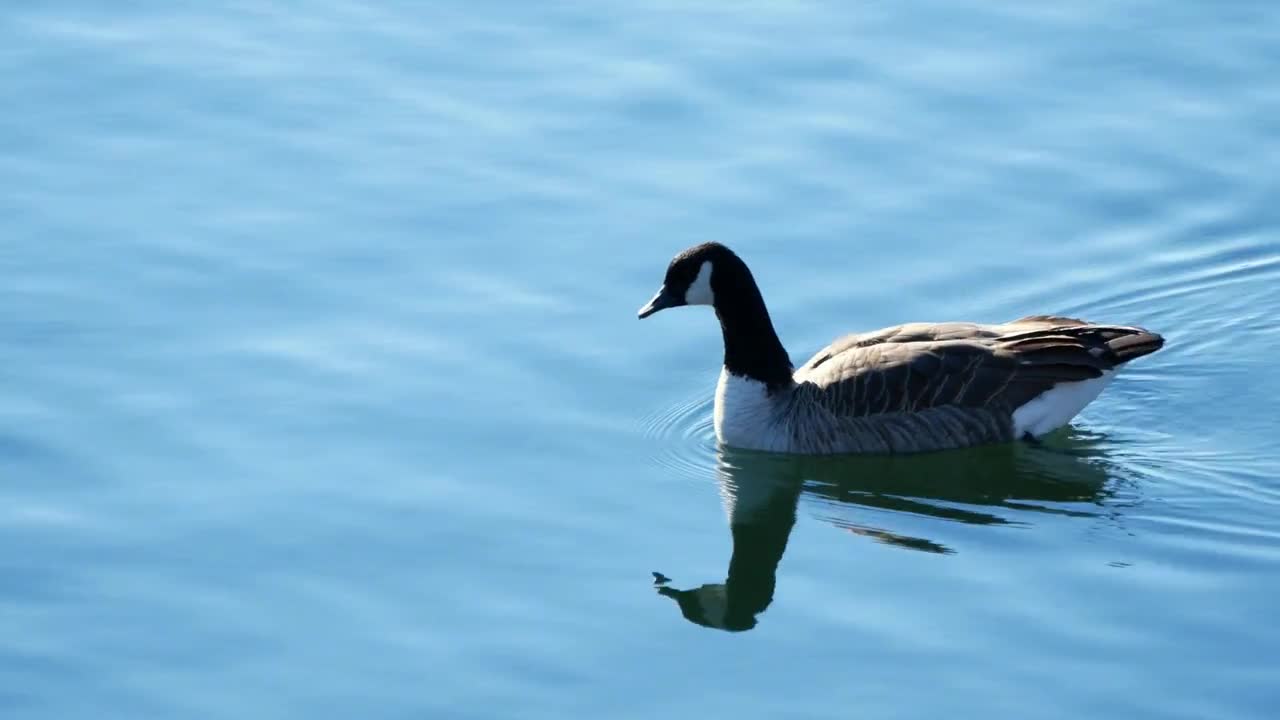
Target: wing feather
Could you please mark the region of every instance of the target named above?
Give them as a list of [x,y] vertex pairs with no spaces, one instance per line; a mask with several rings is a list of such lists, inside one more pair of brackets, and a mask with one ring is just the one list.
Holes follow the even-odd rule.
[[965,323],[911,324],[840,338],[814,356],[796,372],[796,381],[814,385],[817,399],[832,413],[848,418],[891,413],[910,413],[947,406],[1011,411],[1059,383],[1092,379],[1123,363],[1159,349],[1164,339],[1141,328],[1089,324],[1077,319],[1054,316],[1030,316],[1000,326]]

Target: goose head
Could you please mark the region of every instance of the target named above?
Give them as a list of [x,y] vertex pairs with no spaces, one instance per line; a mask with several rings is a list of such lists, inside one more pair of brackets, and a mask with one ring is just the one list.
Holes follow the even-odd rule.
[[792,385],[792,364],[775,331],[759,288],[745,262],[729,248],[719,243],[709,242],[689,248],[675,256],[668,266],[663,283],[656,294],[637,314],[642,319],[668,308],[690,305],[708,305],[713,307],[721,326],[725,349],[724,368],[728,373],[763,383],[770,391]]
[[689,305],[706,305],[717,307],[718,291],[725,293],[730,292],[735,279],[744,275],[749,279],[750,274],[742,260],[727,247],[719,243],[709,242],[689,248],[675,256],[668,266],[662,286],[651,300],[639,310],[638,317],[643,319],[665,309]]

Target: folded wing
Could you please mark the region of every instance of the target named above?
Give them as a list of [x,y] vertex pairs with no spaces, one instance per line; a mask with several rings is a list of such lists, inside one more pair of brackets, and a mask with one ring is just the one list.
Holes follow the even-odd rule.
[[814,398],[835,416],[853,418],[889,413],[911,413],[941,407],[983,408],[998,412],[1010,412],[1060,383],[1074,382],[1098,377],[1128,361],[1161,348],[1163,338],[1140,328],[1090,324],[1077,319],[1052,316],[1031,316],[998,326],[965,323],[909,324],[842,338],[818,353],[795,373],[796,381],[812,386]]

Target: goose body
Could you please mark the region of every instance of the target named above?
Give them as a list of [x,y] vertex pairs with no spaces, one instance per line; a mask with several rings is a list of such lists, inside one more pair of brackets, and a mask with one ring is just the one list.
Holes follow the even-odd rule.
[[1064,426],[1103,390],[1122,364],[1160,349],[1162,337],[1139,327],[1095,324],[1073,318],[1039,314],[1000,324],[954,322],[912,323],[839,338],[796,369],[778,339],[756,281],[744,262],[724,245],[710,243],[690,248],[671,261],[662,289],[640,312],[641,319],[670,306],[711,304],[720,320],[725,347],[724,364],[715,394],[714,416],[717,439],[728,447],[805,454],[924,452],[1038,437]]

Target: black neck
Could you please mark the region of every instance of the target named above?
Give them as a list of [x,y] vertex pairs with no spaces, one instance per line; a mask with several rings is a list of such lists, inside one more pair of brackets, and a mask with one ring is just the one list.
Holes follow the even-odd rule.
[[760,291],[744,263],[729,272],[712,276],[716,301],[715,310],[721,324],[725,351],[724,366],[731,373],[762,382],[771,390],[787,387],[792,383],[793,368],[789,356],[777,335]]

